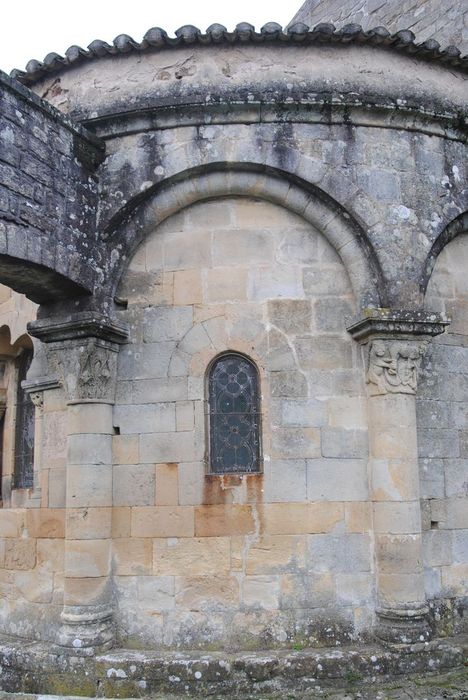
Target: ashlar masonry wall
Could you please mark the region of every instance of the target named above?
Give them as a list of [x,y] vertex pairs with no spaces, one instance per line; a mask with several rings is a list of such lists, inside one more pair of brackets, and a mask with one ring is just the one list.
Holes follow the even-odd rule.
[[[120,637],[125,644],[225,647],[274,646],[289,642],[322,643],[346,639],[369,627],[373,585],[367,477],[367,439],[363,374],[359,348],[345,332],[345,320],[355,309],[346,269],[327,241],[305,221],[274,204],[238,196],[192,205],[160,225],[138,250],[120,287],[119,298],[128,300],[128,308],[119,314],[131,327],[130,343],[121,349],[114,423],[120,434],[115,436],[113,469],[115,585],[119,601]],[[263,473],[243,476],[206,475],[206,371],[212,359],[228,349],[247,354],[257,365],[261,380]]]

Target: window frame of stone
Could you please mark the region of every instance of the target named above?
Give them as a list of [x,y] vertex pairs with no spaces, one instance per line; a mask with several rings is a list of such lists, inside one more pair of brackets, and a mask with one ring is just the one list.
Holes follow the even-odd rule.
[[[261,377],[257,365],[250,357],[238,351],[229,350],[215,356],[206,369],[205,380],[205,394],[206,442],[206,455],[205,459],[206,473],[211,476],[220,476],[229,475],[240,476],[263,473],[262,424]],[[214,372],[221,362],[230,358],[238,358],[246,363],[251,370],[254,381],[254,389],[252,403],[254,410],[242,412],[246,415],[256,416],[256,424],[253,422],[253,433],[250,445],[254,452],[255,469],[214,469],[214,460],[216,456],[213,449],[214,441],[214,435],[213,416],[217,415],[213,408],[212,380]]]
[[[13,444],[13,449],[12,478],[11,487],[16,490],[33,488],[34,472],[34,441],[35,419],[35,408],[28,394],[22,389],[21,384],[26,377],[29,368],[33,359],[33,349],[23,347],[14,362],[15,372],[15,409]],[[27,471],[19,465],[19,447],[22,440],[21,432],[24,430],[26,422],[29,418],[32,432],[32,449],[30,453],[30,467]],[[19,409],[24,406],[24,412]],[[27,406],[29,401],[32,406]]]

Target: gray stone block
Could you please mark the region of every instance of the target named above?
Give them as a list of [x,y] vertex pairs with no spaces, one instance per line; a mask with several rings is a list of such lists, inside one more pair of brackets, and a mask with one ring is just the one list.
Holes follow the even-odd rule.
[[181,340],[193,325],[193,308],[191,307],[158,307],[145,309],[143,317],[143,341],[147,343],[157,343],[165,341],[177,340]]
[[312,571],[333,571],[337,573],[347,573],[366,572],[371,570],[371,553],[369,536],[360,534],[339,535],[320,534],[308,536],[308,564]]
[[359,430],[350,430],[324,427],[322,430],[322,454],[324,457],[345,458],[365,458],[368,453],[368,440],[367,431]]

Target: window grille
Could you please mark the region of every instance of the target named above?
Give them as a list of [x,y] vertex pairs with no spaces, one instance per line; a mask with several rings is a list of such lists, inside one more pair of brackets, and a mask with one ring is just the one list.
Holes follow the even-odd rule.
[[260,416],[259,385],[257,369],[250,360],[240,355],[232,353],[219,357],[211,366],[208,379],[209,409],[209,429],[210,471],[215,474],[230,473],[252,473],[260,470]]

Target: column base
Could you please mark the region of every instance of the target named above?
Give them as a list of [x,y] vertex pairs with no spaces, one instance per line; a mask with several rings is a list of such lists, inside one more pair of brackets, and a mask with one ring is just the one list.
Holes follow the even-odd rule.
[[106,605],[100,606],[64,606],[61,617],[63,623],[58,636],[58,645],[67,648],[75,654],[85,656],[92,655],[98,652],[109,650],[114,646],[115,638],[115,631],[112,606]]
[[378,620],[375,632],[377,638],[381,641],[388,644],[408,645],[427,642],[431,639],[432,633],[428,618],[429,612],[427,605],[417,606],[419,607],[405,608],[381,608],[376,610]]

